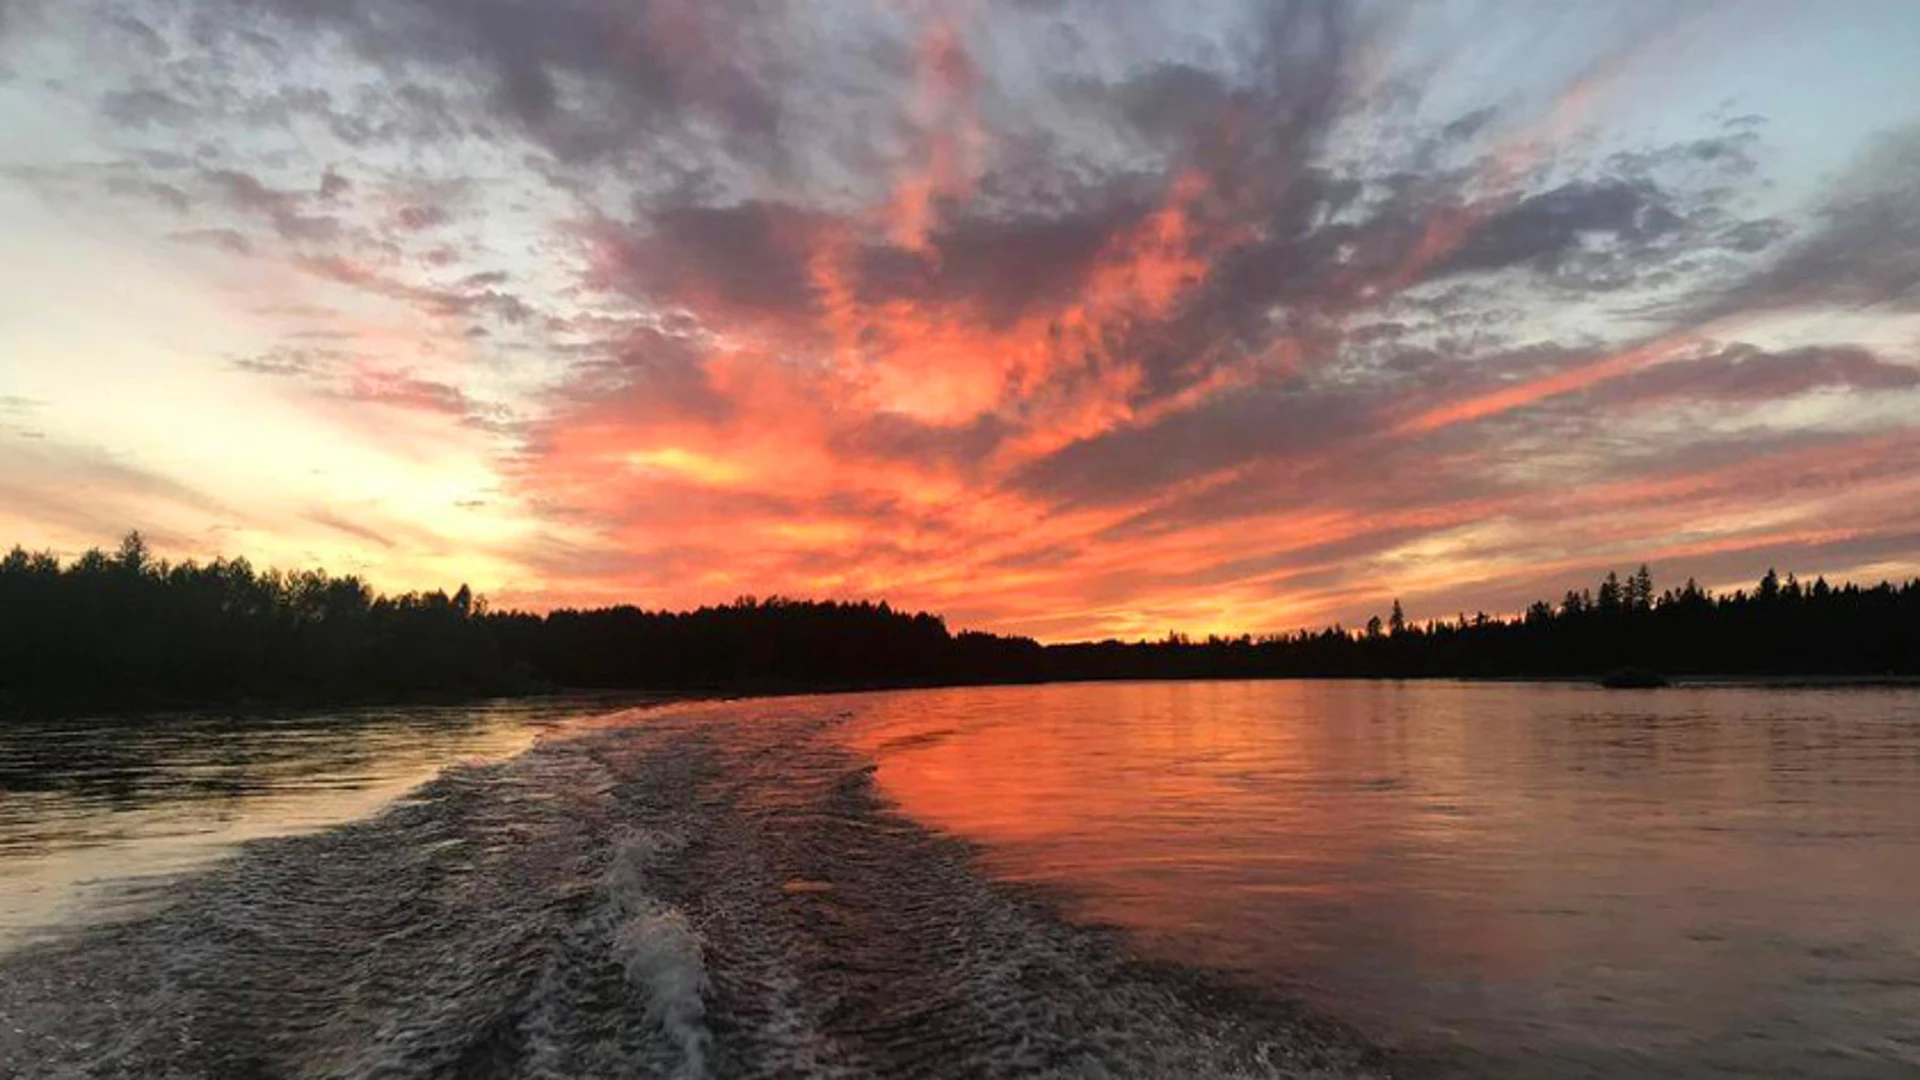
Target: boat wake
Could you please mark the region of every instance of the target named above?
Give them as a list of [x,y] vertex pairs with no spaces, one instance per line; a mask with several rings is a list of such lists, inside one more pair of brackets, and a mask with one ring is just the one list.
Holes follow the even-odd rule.
[[281,1077],[607,1077],[1378,1076],[1379,1059],[1342,1028],[1195,973],[1135,960],[1115,934],[1063,923],[1042,897],[983,879],[967,846],[895,815],[874,788],[871,767],[830,737],[836,715],[797,703],[790,718],[745,720],[721,704],[633,714],[495,766],[453,769],[380,817],[317,835],[257,843],[207,874],[182,881],[166,908],[126,924],[95,928],[0,959],[0,1076]]

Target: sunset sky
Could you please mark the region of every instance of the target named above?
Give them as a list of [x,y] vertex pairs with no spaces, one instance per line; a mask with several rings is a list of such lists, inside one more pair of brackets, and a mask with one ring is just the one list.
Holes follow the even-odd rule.
[[693,605],[743,594],[883,598],[969,626],[1052,639],[1270,630],[1366,618],[1400,596],[1414,618],[1504,610],[1646,560],[1663,582],[1746,583],[1768,567],[1873,579],[1920,571],[1920,3],[1355,3],[1195,0],[0,0],[0,541],[71,554],[139,527],[170,558],[227,555],[362,574],[386,590],[470,584],[500,606]]

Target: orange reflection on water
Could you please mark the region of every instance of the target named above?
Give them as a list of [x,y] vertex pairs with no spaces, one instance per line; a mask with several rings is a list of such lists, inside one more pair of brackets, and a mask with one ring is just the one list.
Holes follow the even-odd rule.
[[[1275,959],[1262,945],[1249,948],[1236,928],[1261,898],[1319,909],[1393,902],[1384,885],[1411,845],[1430,858],[1470,839],[1475,827],[1455,796],[1422,801],[1412,794],[1410,776],[1416,769],[1433,791],[1463,788],[1472,752],[1461,726],[1409,724],[1413,697],[1392,683],[1122,683],[999,691],[953,691],[897,700],[860,724],[855,745],[878,756],[880,784],[909,814],[988,845],[992,868],[1015,879],[1070,886],[1081,915],[1126,925],[1188,956],[1199,945],[1210,962],[1229,967]],[[1540,953],[1522,932],[1469,924],[1450,928],[1451,948],[1477,948],[1497,970],[1538,970]],[[1475,814],[1512,814],[1513,795],[1496,789],[1474,794]],[[1419,933],[1425,913],[1412,909],[1395,918],[1399,932]]]
[[[1904,910],[1920,889],[1920,695],[1910,692],[1800,693],[1729,688],[1623,693],[1576,685],[1280,682],[1075,685],[877,695],[846,736],[879,761],[878,783],[910,815],[984,844],[987,868],[1011,879],[1062,887],[1073,914],[1126,927],[1150,954],[1238,971],[1420,1045],[1465,1037],[1521,1075],[1562,1075],[1542,1054],[1567,1055],[1603,1072],[1652,1057],[1738,1071],[1839,1045],[1872,1059],[1908,1011],[1889,987],[1920,985],[1920,932]],[[1761,1046],[1740,1033],[1789,1024],[1803,1041]]]

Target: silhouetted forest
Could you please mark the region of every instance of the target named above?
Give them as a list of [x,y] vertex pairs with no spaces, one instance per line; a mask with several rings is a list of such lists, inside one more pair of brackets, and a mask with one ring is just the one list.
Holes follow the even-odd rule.
[[1677,589],[1658,590],[1647,565],[1623,580],[1612,572],[1594,589],[1569,590],[1558,603],[1537,600],[1519,617],[1477,615],[1415,623],[1406,619],[1397,600],[1387,618],[1373,617],[1358,631],[1338,626],[1275,636],[1188,640],[1176,635],[1158,642],[1057,645],[1047,650],[1050,669],[1074,678],[1157,677],[1581,677],[1630,668],[1679,676],[1920,676],[1920,580],[1866,587],[1815,580],[1809,585],[1769,570],[1755,587],[1716,595],[1690,580]]
[[0,706],[58,710],[245,701],[320,702],[464,697],[567,688],[743,691],[1127,678],[1588,676],[1627,666],[1680,675],[1920,675],[1920,581],[1862,587],[1768,575],[1753,588],[1715,596],[1693,583],[1659,592],[1647,567],[1506,618],[1483,615],[1415,624],[1394,608],[1357,631],[1339,627],[1270,636],[1042,645],[1026,638],[952,631],[937,616],[897,611],[886,604],[746,599],[690,612],[654,612],[628,606],[542,615],[492,611],[466,589],[382,597],[356,577],[254,569],[245,559],[174,563],[158,560],[135,533],[114,552],[92,551],[68,562],[16,548],[0,562]]
[[15,547],[0,563],[0,702],[63,708],[253,700],[323,701],[482,694],[515,689],[532,674],[502,654],[486,618],[467,590],[381,597],[359,579],[317,572],[258,571],[244,559],[172,563],[156,559],[136,533],[111,554],[94,549],[67,563]]

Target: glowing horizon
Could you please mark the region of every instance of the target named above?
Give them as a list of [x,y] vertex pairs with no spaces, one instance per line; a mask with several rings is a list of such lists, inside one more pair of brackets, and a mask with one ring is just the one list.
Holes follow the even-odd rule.
[[700,606],[744,594],[890,601],[967,627],[1061,639],[1273,631],[1366,619],[1398,596],[1414,619],[1519,607],[1645,560],[1665,582],[1749,583],[1770,566],[1843,579],[1920,574],[1920,115],[1920,77],[1898,47],[1920,24],[1911,5],[1862,3],[1845,20],[1770,1],[1551,12],[1518,3],[1155,2],[847,0],[818,4],[492,0],[16,0],[0,12],[0,221],[12,248],[0,284],[0,541],[72,553],[138,528],[169,558],[228,555],[356,573],[388,591],[469,584],[502,606]]

